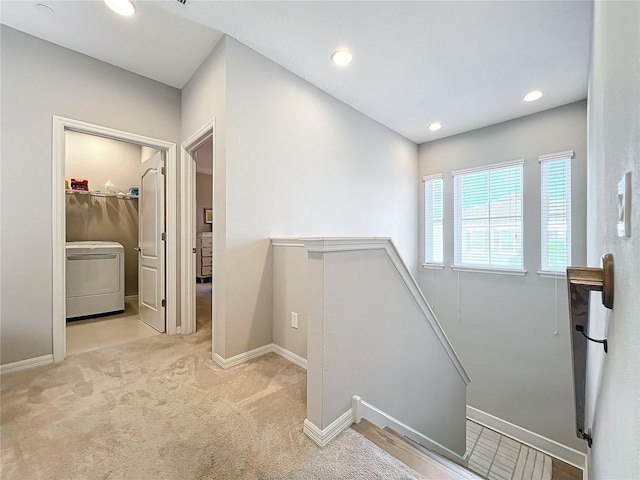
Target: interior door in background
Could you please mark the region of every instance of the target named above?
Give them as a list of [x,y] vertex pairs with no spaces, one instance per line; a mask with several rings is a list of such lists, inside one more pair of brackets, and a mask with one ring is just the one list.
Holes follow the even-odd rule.
[[158,152],[141,163],[140,176],[139,215],[139,267],[138,271],[139,283],[138,301],[140,319],[158,331],[165,332],[165,243],[163,239],[164,231],[164,212],[165,208],[164,199],[165,185],[163,172],[164,160],[164,152]]

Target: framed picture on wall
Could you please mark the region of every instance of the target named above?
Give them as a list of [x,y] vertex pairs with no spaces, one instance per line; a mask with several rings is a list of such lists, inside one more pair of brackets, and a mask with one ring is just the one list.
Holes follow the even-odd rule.
[[204,222],[207,224],[212,224],[213,222],[213,210],[210,208],[204,208]]

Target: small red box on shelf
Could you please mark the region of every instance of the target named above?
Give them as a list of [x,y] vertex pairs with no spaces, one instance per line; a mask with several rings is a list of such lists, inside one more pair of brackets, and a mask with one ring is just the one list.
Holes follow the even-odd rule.
[[71,178],[71,189],[74,190],[88,191],[88,180]]

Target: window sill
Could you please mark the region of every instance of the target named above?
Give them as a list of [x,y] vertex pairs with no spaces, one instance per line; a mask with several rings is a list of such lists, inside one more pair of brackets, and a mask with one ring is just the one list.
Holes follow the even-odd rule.
[[423,268],[428,269],[437,269],[441,270],[444,269],[444,264],[439,264],[423,263],[422,266]]
[[485,273],[504,275],[525,276],[527,272],[526,270],[518,269],[508,269],[485,267],[476,267],[460,266],[452,265],[451,268],[455,271]]
[[566,271],[564,272],[544,271],[537,271],[538,275],[542,278],[566,278]]

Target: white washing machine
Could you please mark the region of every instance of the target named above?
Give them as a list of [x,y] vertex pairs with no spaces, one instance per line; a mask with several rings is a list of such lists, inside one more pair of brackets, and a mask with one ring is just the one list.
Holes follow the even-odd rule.
[[86,241],[82,242],[66,242],[66,317],[69,319],[124,311],[124,249],[122,245],[116,242],[96,241]]

